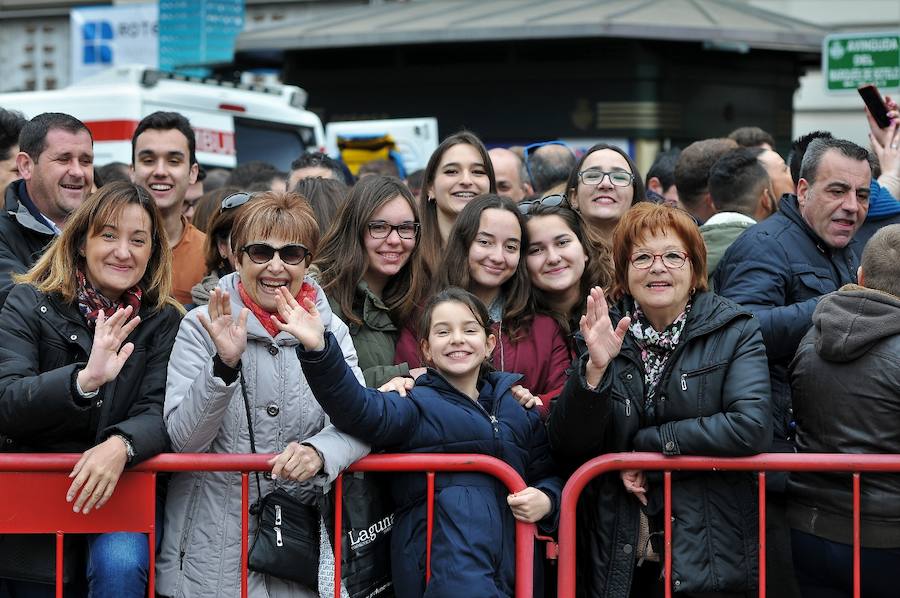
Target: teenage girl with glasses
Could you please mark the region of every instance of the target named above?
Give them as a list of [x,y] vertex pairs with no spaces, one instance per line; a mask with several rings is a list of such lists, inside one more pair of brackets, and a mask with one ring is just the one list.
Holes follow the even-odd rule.
[[601,143],[593,146],[580,158],[570,175],[566,186],[569,203],[574,210],[579,213],[587,225],[590,237],[596,242],[602,242],[608,247],[611,241],[613,229],[628,209],[633,205],[645,199],[645,187],[634,162],[626,152],[617,146]]
[[363,178],[352,188],[349,198],[341,207],[330,230],[326,233],[314,266],[332,309],[349,327],[367,385],[378,387],[394,377],[410,375],[409,366],[404,363],[394,366],[395,347],[399,332],[410,319],[426,284],[419,253],[420,227],[416,202],[406,185],[396,177],[368,176]]

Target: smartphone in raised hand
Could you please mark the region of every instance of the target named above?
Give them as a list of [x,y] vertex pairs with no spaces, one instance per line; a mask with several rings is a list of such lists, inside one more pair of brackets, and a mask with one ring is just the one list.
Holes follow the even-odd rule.
[[858,91],[873,118],[880,128],[887,128],[890,124],[890,120],[888,116],[888,111],[884,101],[877,87],[872,84],[859,86]]

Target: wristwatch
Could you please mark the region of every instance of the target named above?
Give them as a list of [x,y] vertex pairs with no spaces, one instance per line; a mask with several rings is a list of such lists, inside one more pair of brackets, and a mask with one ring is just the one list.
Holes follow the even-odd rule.
[[126,448],[127,463],[131,463],[135,455],[134,449],[132,444],[128,438],[121,434],[114,434],[110,436],[118,437],[124,444]]

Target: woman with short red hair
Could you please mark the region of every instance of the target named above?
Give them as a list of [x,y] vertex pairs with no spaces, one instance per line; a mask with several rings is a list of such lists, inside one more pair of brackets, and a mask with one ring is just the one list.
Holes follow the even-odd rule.
[[[739,306],[706,290],[706,250],[696,225],[685,212],[661,205],[645,203],[632,207],[622,217],[613,234],[614,279],[612,297],[618,301],[609,309],[601,288],[592,289],[576,340],[581,353],[549,419],[551,446],[557,460],[574,467],[602,453],[629,451],[661,452],[669,455],[744,456],[766,451],[771,439],[770,388],[766,355],[757,321]],[[672,585],[682,596],[742,596],[756,588],[759,563],[755,475],[746,472],[673,474],[672,505]],[[580,553],[579,580],[582,592],[605,597],[662,596],[661,568],[663,497],[661,476],[653,472],[625,471],[599,477],[586,488],[579,513],[582,533],[593,535]]]

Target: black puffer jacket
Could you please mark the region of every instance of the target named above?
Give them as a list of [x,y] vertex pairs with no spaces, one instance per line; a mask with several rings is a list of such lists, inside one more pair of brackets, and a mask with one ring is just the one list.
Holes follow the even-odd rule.
[[[801,342],[792,365],[792,380],[797,428],[796,443],[799,452],[876,453],[900,453],[900,297],[848,284],[837,292],[824,296],[813,315],[813,327]],[[811,472],[794,472],[789,477],[789,514],[792,527],[836,542],[852,543],[852,484],[849,474],[831,474]],[[900,548],[900,474],[863,474],[861,486],[862,546],[877,548]]]
[[[766,451],[771,444],[772,422],[768,371],[765,350],[756,320],[733,303],[708,292],[696,295],[682,336],[661,377],[655,402],[645,406],[644,370],[638,345],[629,333],[618,356],[610,365],[596,391],[588,388],[583,374],[587,356],[583,342],[576,367],[550,416],[550,439],[555,459],[573,468],[600,454],[633,450],[660,452],[670,455],[746,456]],[[739,592],[755,589],[758,564],[757,501],[753,474],[736,472],[710,474],[686,473],[673,475],[673,581],[676,592]],[[599,477],[588,485],[578,506],[578,584],[580,596],[625,598],[629,595],[638,537],[640,503],[625,491],[617,472]],[[648,474],[650,531],[662,530],[662,477],[658,474]],[[614,323],[634,305],[626,298],[610,315]],[[661,541],[653,547],[661,551]]]
[[135,453],[134,464],[168,450],[168,438],[162,416],[168,359],[180,321],[180,313],[173,307],[167,307],[156,314],[144,307],[140,310],[141,322],[127,339],[136,346],[116,379],[101,387],[99,395],[90,400],[81,399],[74,387],[75,374],[86,365],[92,344],[92,330],[88,328],[76,305],[64,303],[59,296],[40,293],[33,286],[21,284],[14,287],[0,313],[0,448],[5,452],[82,452],[102,441],[112,434],[120,434],[131,440]]

